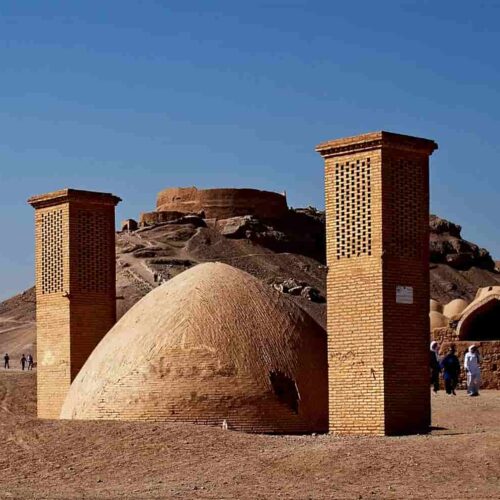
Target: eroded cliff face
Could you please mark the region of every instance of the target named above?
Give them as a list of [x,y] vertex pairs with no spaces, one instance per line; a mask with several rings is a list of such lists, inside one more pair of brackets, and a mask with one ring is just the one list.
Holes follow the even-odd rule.
[[455,269],[467,269],[473,266],[491,271],[495,270],[495,263],[487,250],[475,244],[463,239],[461,235],[461,226],[441,218],[435,215],[430,215],[430,260],[434,263],[444,263]]

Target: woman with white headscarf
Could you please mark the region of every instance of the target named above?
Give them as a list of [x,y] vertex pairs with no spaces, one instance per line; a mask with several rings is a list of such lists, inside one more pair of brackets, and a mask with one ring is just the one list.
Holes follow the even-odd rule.
[[439,349],[439,345],[438,342],[434,341],[430,345],[430,376],[431,374],[430,381],[434,392],[437,393],[439,389],[439,384],[440,362],[438,353]]
[[465,356],[464,361],[464,368],[466,372],[467,376],[467,388],[469,396],[479,396],[480,376],[480,359],[479,354],[475,345],[471,345],[468,350]]

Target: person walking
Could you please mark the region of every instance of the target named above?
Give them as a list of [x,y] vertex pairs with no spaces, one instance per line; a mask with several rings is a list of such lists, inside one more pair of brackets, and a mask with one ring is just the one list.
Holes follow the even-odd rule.
[[469,396],[479,396],[480,376],[480,359],[479,354],[475,345],[471,345],[468,350],[464,358],[464,368],[466,372],[467,376],[467,388]]
[[434,393],[437,393],[439,389],[439,384],[440,362],[438,353],[439,349],[439,345],[438,342],[434,341],[430,343],[430,374],[431,376],[430,381],[433,388]]
[[10,367],[9,362],[10,358],[7,352],[4,356],[4,369],[9,369]]
[[33,356],[30,354],[29,353],[27,358],[28,366],[28,370],[32,370],[33,368]]
[[455,353],[456,351],[454,345],[450,346],[446,355],[441,361],[440,366],[443,372],[443,376],[444,380],[446,393],[449,395],[456,395],[455,389],[458,384],[459,377],[460,373],[460,363],[458,358]]
[[25,369],[25,365],[26,367],[27,360],[24,354],[22,354],[21,360],[20,360],[22,368],[22,371],[26,370]]

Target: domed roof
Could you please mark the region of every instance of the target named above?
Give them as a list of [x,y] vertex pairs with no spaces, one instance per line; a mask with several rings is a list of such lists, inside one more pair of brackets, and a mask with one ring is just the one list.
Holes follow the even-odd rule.
[[327,363],[326,332],[290,299],[245,272],[221,263],[200,264],[182,273],[147,295],[125,314],[97,346],[71,385],[60,418],[175,421],[220,425],[226,418],[229,428],[251,432],[309,432],[326,431],[328,424]]
[[500,339],[500,286],[490,286],[481,288],[477,292],[475,298],[470,305],[465,308],[461,315],[460,320],[457,326],[457,332],[460,340],[496,340]]
[[434,299],[430,299],[430,311],[435,311],[441,313],[443,312],[443,307],[439,302]]
[[429,315],[430,317],[430,327],[431,331],[436,328],[440,328],[448,326],[448,320],[444,315],[439,312],[435,311],[431,311]]
[[444,306],[443,311],[444,315],[451,319],[453,317],[462,313],[468,304],[464,299],[458,298],[460,299],[454,299]]

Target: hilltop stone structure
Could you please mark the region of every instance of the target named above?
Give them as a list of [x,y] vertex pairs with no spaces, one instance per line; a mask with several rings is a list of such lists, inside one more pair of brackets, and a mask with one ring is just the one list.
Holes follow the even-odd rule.
[[61,418],[163,421],[198,423],[222,426],[224,419],[230,429],[249,432],[282,433],[326,432],[328,428],[328,409],[326,335],[323,329],[290,299],[247,273],[222,263],[205,263],[185,271],[148,294],[121,318],[94,351],[72,385],[61,412]]
[[157,206],[155,212],[148,212],[141,214],[141,225],[147,225],[172,220],[187,214],[202,214],[205,219],[225,219],[239,216],[252,215],[262,220],[279,218],[286,214],[288,210],[286,195],[278,193],[253,189],[222,188],[210,189],[198,189],[194,187],[178,187],[162,190],[157,197]]
[[58,418],[71,383],[95,347],[116,321],[115,282],[115,206],[121,199],[110,194],[69,189],[65,189],[29,198],[28,202],[35,208],[37,336],[37,400],[38,416],[42,418]]
[[430,424],[430,396],[428,380],[429,304],[429,193],[428,167],[429,157],[438,146],[434,141],[381,131],[322,143],[315,149],[325,160],[327,251],[328,276],[327,281],[327,317],[329,372],[329,409],[330,431],[346,434],[400,434],[426,431]]

